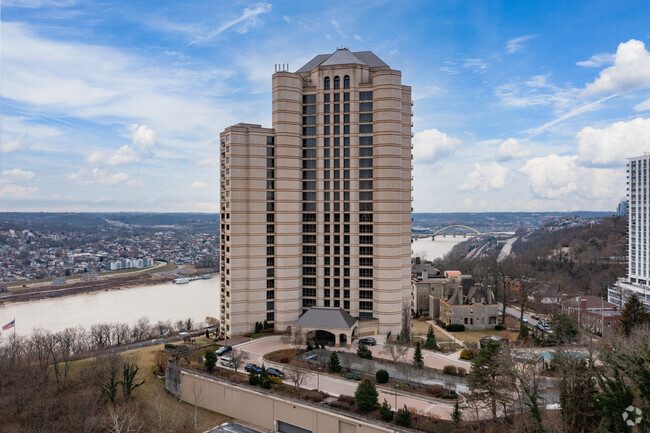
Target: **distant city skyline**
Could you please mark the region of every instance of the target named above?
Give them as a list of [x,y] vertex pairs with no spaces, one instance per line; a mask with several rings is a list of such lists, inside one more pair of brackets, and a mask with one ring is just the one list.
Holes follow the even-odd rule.
[[87,3],[70,0],[3,1],[1,38],[2,84],[0,139],[0,208],[4,211],[72,211],[219,212],[219,132],[227,126],[244,120],[271,127],[271,77],[275,64],[285,63],[293,72],[317,53],[329,53],[344,45],[355,51],[371,50],[390,65],[399,65],[403,81],[412,85],[414,104],[414,212],[614,210],[625,193],[625,166],[627,159],[650,151],[650,60],[646,2],[520,3],[503,2],[447,4],[354,1],[319,4],[284,2],[198,2],[190,5],[176,2],[142,3],[125,2]]

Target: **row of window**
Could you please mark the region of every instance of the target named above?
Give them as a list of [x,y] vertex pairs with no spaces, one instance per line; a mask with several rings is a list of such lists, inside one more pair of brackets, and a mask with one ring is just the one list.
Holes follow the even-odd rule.
[[[274,158],[275,154],[274,147],[274,141],[273,137],[267,137],[267,147],[266,151],[267,161],[267,180],[266,184],[267,192],[267,212],[273,212],[275,208],[274,203],[275,196],[274,191],[275,184],[274,181],[274,170],[270,169],[274,167]],[[275,266],[275,249],[273,245],[276,239],[271,235],[267,235],[267,246],[266,251],[267,255],[266,264],[267,268],[266,273],[267,280],[266,285],[267,289],[274,289]],[[273,327],[274,315],[274,308],[275,290],[267,290],[266,295],[266,319]],[[273,234],[275,230],[274,224],[267,224],[266,230],[267,234]],[[267,222],[275,222],[275,213],[267,213],[266,218]]]

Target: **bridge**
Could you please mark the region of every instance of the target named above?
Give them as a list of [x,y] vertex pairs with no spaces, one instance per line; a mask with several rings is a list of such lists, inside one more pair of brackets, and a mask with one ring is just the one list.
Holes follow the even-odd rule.
[[444,231],[448,229],[455,228],[461,228],[466,229],[476,234],[477,235],[482,235],[482,233],[475,229],[471,227],[463,225],[450,225],[442,228],[438,230],[432,234],[432,238],[435,239],[435,236]]

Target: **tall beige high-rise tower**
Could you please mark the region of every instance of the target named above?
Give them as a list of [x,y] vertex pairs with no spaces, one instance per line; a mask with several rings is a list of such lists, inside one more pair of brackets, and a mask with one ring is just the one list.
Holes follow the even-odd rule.
[[410,300],[410,267],[412,140],[411,88],[401,84],[401,72],[392,69],[371,52],[353,52],[340,48],[332,54],[318,55],[294,73],[282,70],[273,74],[273,129],[242,123],[227,128],[220,136],[221,234],[221,324],[228,337],[253,331],[256,322],[266,322],[281,331],[292,325],[302,313],[315,306],[343,309],[376,333],[400,332],[402,303]]

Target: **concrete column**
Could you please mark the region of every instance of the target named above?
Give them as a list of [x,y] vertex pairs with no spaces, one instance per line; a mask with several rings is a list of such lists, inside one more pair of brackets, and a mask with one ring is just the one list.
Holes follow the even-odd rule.
[[340,347],[340,338],[338,333],[333,334],[335,335],[335,347]]

